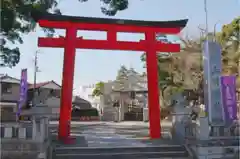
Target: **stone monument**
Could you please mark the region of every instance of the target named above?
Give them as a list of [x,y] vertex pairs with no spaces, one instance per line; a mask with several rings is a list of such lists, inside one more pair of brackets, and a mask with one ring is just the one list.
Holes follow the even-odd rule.
[[182,94],[183,93],[178,93],[172,96],[172,100],[173,100],[175,104],[173,110],[172,117],[173,115],[172,120],[173,127],[172,130],[172,138],[173,138],[180,141],[180,142],[184,142],[185,132],[185,126],[189,119],[189,115],[191,111],[192,110],[188,107],[187,106],[188,104],[184,98]]
[[224,104],[222,98],[223,96],[221,88],[221,49],[220,45],[214,42],[206,41],[204,44],[203,54],[204,68],[204,103],[205,109],[201,111],[199,117],[196,122],[196,127],[189,127],[191,130],[196,129],[195,134],[191,134],[195,139],[194,144],[188,143],[199,159],[227,158],[231,157],[233,158],[239,148],[239,134],[234,133],[236,129],[240,129],[238,124],[234,125],[236,126],[227,124],[225,116]]

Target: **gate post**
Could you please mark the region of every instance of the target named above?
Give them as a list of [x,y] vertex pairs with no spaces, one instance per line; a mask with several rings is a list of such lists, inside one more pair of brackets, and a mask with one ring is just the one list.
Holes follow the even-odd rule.
[[59,127],[59,131],[58,133],[59,139],[68,139],[70,135],[70,128],[71,116],[72,100],[72,96],[74,75],[75,55],[75,46],[77,33],[77,29],[71,26],[66,29],[65,45],[64,50],[64,58],[63,65],[62,80],[61,99],[60,110]]
[[156,51],[155,47],[156,41],[156,35],[154,31],[150,31],[145,33],[145,40],[147,41],[146,56],[147,75],[148,85],[148,100],[149,118],[150,132],[150,136],[152,139],[156,139],[161,137],[160,115],[159,93],[158,80],[158,64]]

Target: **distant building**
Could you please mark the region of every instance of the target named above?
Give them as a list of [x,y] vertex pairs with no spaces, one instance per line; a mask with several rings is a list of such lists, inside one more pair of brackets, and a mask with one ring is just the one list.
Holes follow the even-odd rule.
[[[27,100],[23,108],[24,110],[28,105],[28,107],[32,106],[34,99],[35,104],[38,105],[47,105],[47,106],[52,108],[52,118],[57,119],[59,118],[60,110],[60,108],[61,86],[54,81],[50,81],[38,83],[36,83],[35,88],[33,84],[29,84],[28,87],[28,91]],[[0,74],[0,97],[1,121],[14,120],[16,120],[16,116],[15,114],[17,110],[18,103],[20,94],[20,79],[15,78],[4,74]],[[74,96],[72,100],[72,106],[76,109],[92,109],[92,104],[91,106],[92,102],[96,108],[100,105],[94,100],[93,99],[90,92],[91,90],[91,86],[89,92],[89,93],[85,95],[83,99],[77,96]],[[35,91],[35,96],[34,93],[34,89]],[[91,102],[87,101],[90,100]]]
[[95,84],[91,84],[93,85],[88,85],[80,86],[79,93],[79,97],[85,100],[90,102],[92,106],[93,107],[100,111],[100,97],[96,97],[92,96],[92,93],[95,88]]
[[[125,71],[124,73],[124,77],[121,78],[117,80],[104,83],[103,95],[100,97],[101,101],[101,106],[100,106],[103,111],[103,115],[102,119],[107,121],[112,120],[143,120],[143,108],[148,106],[147,105],[147,80],[146,75],[143,75],[131,69]],[[119,101],[120,105],[119,111],[118,109],[113,107],[113,101],[116,101],[115,100]],[[136,94],[135,99],[131,99],[131,92],[134,92]]]
[[0,77],[0,104],[1,114],[0,112],[1,117],[1,121],[11,120],[15,120],[16,118],[14,112],[16,112],[17,108],[17,104],[19,99],[20,89],[20,80],[9,76],[6,73],[5,75],[1,74]]
[[79,97],[80,96],[74,96],[72,102],[73,108],[76,109],[80,109],[78,110],[83,109],[92,109],[93,108],[90,102],[84,99]]
[[[35,86],[35,97],[34,95],[33,97],[34,86],[33,84],[29,85],[28,94],[28,101],[30,104],[34,101],[36,105],[46,105],[50,107],[52,107],[52,111],[53,117],[58,118],[60,111],[60,102],[61,90],[61,86],[54,81],[46,81],[48,82],[37,83]],[[34,97],[34,99],[32,98]]]
[[[1,120],[15,120],[16,118],[15,114],[17,110],[18,103],[20,94],[20,79],[15,78],[7,75],[0,75],[0,98]],[[59,116],[60,98],[61,86],[56,83],[56,82],[52,81],[48,81],[48,82],[37,83],[35,89],[36,93],[35,94],[35,104],[40,104],[47,105],[51,107],[52,107],[52,112],[55,116]],[[34,85],[33,84],[29,84],[28,89],[28,93],[27,100],[23,108],[24,109],[32,104],[33,96]]]

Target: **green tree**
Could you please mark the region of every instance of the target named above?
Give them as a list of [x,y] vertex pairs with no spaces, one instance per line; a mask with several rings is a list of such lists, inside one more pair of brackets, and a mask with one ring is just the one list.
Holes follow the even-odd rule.
[[104,84],[104,82],[98,82],[95,86],[95,87],[92,93],[92,96],[99,96],[103,94]]
[[[22,38],[21,37],[22,33],[28,33],[31,31],[33,31],[36,26],[36,24],[32,18],[31,15],[32,11],[37,10],[45,12],[52,11],[53,11],[60,14],[60,11],[56,8],[57,4],[57,1],[53,0],[30,0],[32,1],[24,0],[4,0],[0,3],[2,3],[1,10],[1,34],[2,36],[0,40],[0,46],[1,52],[0,54],[1,66],[5,66],[12,67],[16,65],[19,62],[20,58],[20,52],[18,47],[10,47],[10,44],[22,44],[23,42]],[[50,32],[49,33],[49,34],[53,32],[53,30],[45,30]]]
[[118,71],[116,78],[116,80],[119,80],[126,79],[128,75],[128,68],[127,70],[126,66],[122,65]]
[[240,16],[236,18],[230,23],[225,25],[224,25],[221,32],[219,33],[218,34],[217,38],[220,43],[221,43],[223,51],[223,59],[224,69],[224,73],[229,74],[234,74],[239,75],[240,71],[239,69],[240,63]]
[[[183,71],[180,69],[186,64],[179,59],[180,58],[184,59],[187,58],[182,55],[180,57],[179,54],[165,53],[159,53],[158,56],[158,74],[159,86],[161,98],[163,98],[164,102],[163,102],[165,106],[169,105],[170,103],[170,98],[169,98],[173,93],[182,89],[183,85]],[[159,40],[166,43],[171,43],[167,38],[167,36],[161,34],[157,36],[157,40]],[[145,52],[141,57],[141,61],[145,62],[144,63],[144,68],[145,66],[146,57]]]
[[129,70],[125,67],[127,66],[122,65],[118,71],[117,74],[115,82],[115,86],[118,87],[120,88],[118,89],[124,89],[125,84],[128,79],[128,74]]
[[[190,40],[187,38],[181,40],[183,44],[182,51],[178,54],[174,54],[175,58],[170,61],[171,65],[176,65],[176,69],[174,70],[175,74],[173,75],[175,79],[180,85],[176,87],[182,87],[189,95],[189,100],[197,100],[198,97],[203,98],[203,73],[202,50],[202,43],[206,38],[206,36],[203,36],[198,39]],[[215,39],[221,45],[222,51],[223,74],[232,75],[237,75],[239,83],[238,84],[238,89],[240,86],[240,79],[239,75],[240,71],[240,55],[239,51],[240,35],[240,17],[236,17],[231,23],[224,25],[221,31],[215,35],[213,33],[209,33],[208,36],[209,40]],[[171,88],[170,91],[164,91],[167,92],[172,92]],[[173,87],[171,84],[169,87]],[[181,79],[180,81],[176,79]],[[177,76],[182,77],[178,78]]]
[[[48,12],[53,12],[57,14],[61,14],[60,10],[57,8],[58,0],[1,0],[1,26],[0,51],[1,49],[0,58],[0,66],[12,67],[16,65],[20,60],[20,51],[18,47],[14,47],[14,44],[22,44],[23,42],[22,38],[22,34],[26,34],[34,30],[36,26],[36,22],[32,19],[31,13],[35,11]],[[128,8],[128,0],[99,0],[104,4],[101,8],[102,13],[110,16],[114,16],[117,12]],[[48,36],[53,36],[55,30],[51,29],[44,29]],[[86,2],[89,0],[77,0],[82,2]]]
[[238,16],[230,23],[223,26],[222,30],[217,36],[218,41],[220,42],[223,48],[223,53],[222,51],[223,59],[223,73],[229,75],[236,75],[237,77],[237,88],[239,91],[240,85],[240,16]]
[[[118,11],[120,11],[124,10],[128,8],[128,4],[129,4],[128,0],[99,0],[103,2],[105,6],[103,6],[101,7],[101,11],[105,14],[109,16],[113,16],[117,14]],[[82,0],[86,2],[87,1],[89,0]]]

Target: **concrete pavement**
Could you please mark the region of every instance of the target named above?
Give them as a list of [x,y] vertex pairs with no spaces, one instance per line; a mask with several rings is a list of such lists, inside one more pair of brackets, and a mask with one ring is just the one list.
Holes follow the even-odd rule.
[[[143,158],[141,159],[154,158],[175,158],[184,157],[188,155],[188,154],[184,146],[178,144],[171,140],[169,133],[169,129],[171,124],[166,122],[162,124],[162,138],[157,140],[151,140],[149,137],[149,128],[148,123],[140,122],[121,122],[117,123],[113,122],[71,122],[71,136],[76,138],[76,143],[69,145],[65,145],[56,141],[58,140],[53,141],[54,149],[54,159],[77,159],[81,158],[98,159],[116,159],[120,158],[135,159]],[[58,122],[51,122],[51,130],[53,134],[57,135]]]
[[[159,140],[150,140],[149,135],[149,128],[148,123],[140,122],[121,122],[117,123],[113,122],[71,122],[71,136],[75,137],[79,143],[75,143],[79,146],[98,147],[110,147],[133,146],[140,146],[157,145],[161,142],[162,143],[168,143],[172,142],[170,138],[170,134],[169,130],[171,123],[162,123],[162,134],[163,138]],[[51,122],[51,130],[56,136],[58,122]]]
[[[75,127],[79,125],[79,126],[86,125],[99,125],[97,124],[101,125],[101,124],[117,126],[144,126],[148,127],[149,126],[149,122],[135,121],[127,121],[117,122],[113,122],[97,121],[71,121],[71,126]],[[167,120],[165,120],[161,122],[161,126],[166,127],[166,126],[168,127],[172,126],[172,122]],[[50,121],[50,125],[58,125],[58,121]]]

